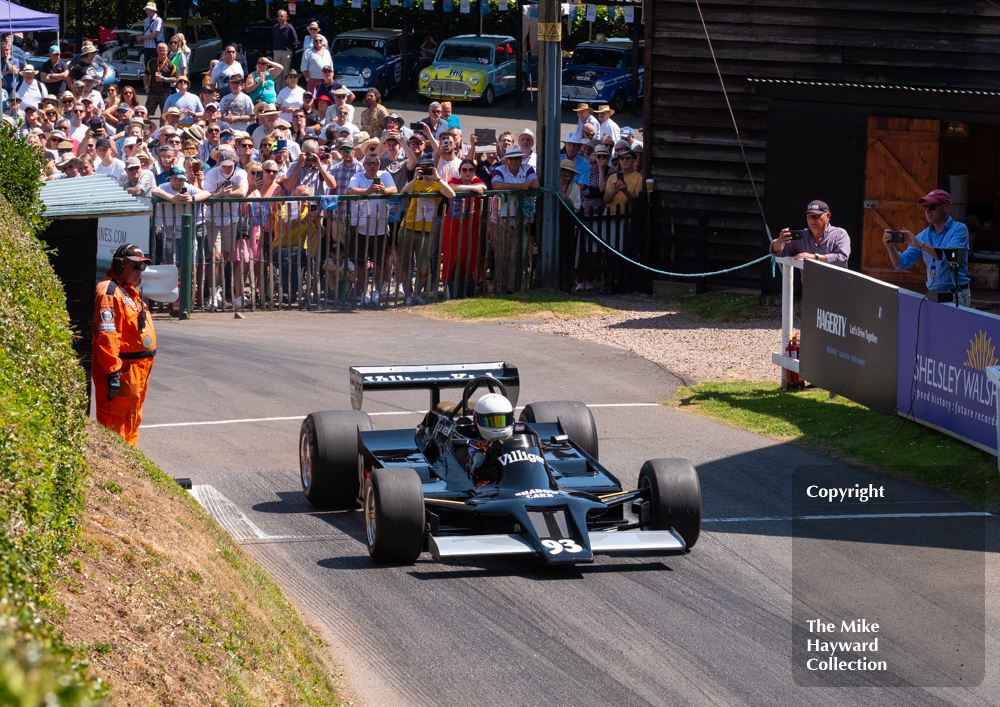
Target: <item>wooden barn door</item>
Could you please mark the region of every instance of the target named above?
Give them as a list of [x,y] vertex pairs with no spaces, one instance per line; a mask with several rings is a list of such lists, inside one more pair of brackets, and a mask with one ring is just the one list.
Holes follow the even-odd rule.
[[916,234],[926,228],[923,212],[915,202],[937,186],[939,166],[940,121],[895,118],[871,117],[868,122],[868,130],[863,237],[861,266],[864,274],[916,291],[925,292],[926,270],[921,261],[906,271],[897,271],[892,267],[882,239],[884,229],[900,230],[905,227]]

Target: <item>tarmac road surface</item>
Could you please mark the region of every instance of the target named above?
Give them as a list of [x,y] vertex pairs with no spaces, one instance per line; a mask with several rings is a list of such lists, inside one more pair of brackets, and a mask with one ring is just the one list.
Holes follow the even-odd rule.
[[[985,587],[982,580],[983,553],[972,552],[944,528],[928,542],[915,540],[914,530],[942,520],[925,514],[971,512],[946,495],[836,465],[828,458],[655,404],[671,396],[681,380],[668,371],[621,349],[520,330],[510,325],[440,322],[403,312],[302,313],[254,314],[241,322],[225,315],[197,317],[194,321],[157,320],[158,350],[138,445],[172,477],[192,477],[197,497],[275,579],[331,645],[358,705],[702,705],[998,705],[997,519],[978,517],[986,532]],[[366,555],[360,511],[321,512],[307,505],[296,468],[299,421],[309,411],[350,408],[348,366],[363,364],[493,361],[514,362],[521,374],[520,403],[576,398],[592,405],[600,438],[601,462],[632,488],[644,459],[673,456],[690,458],[700,470],[706,522],[698,545],[688,555],[599,556],[593,565],[553,569],[520,558],[437,562],[425,553],[413,567],[376,567]],[[856,503],[835,509],[849,518],[815,520],[796,552],[796,593],[805,608],[825,618],[843,609],[870,620],[874,611],[884,622],[878,658],[895,666],[921,654],[920,641],[935,642],[927,599],[966,597],[946,618],[969,629],[959,672],[969,688],[905,687],[943,679],[931,669],[896,679],[891,689],[797,687],[792,668],[793,571],[792,470],[805,465],[835,486],[847,477],[885,488],[889,503],[877,509],[918,515],[920,526],[898,518],[853,519],[873,507]],[[424,391],[364,396],[377,428],[415,427],[429,400]],[[855,573],[853,589],[824,597],[821,589]],[[861,549],[875,554],[877,565],[857,558]],[[900,615],[884,618],[887,597]]]

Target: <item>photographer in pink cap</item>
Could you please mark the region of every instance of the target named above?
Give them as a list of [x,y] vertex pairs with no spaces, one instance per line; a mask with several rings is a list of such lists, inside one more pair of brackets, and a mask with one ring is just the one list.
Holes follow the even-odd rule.
[[[951,292],[957,299],[957,304],[968,307],[971,302],[968,268],[969,232],[965,224],[953,220],[950,216],[952,201],[948,192],[936,188],[917,201],[923,208],[928,227],[916,236],[906,228],[896,231],[887,228],[882,236],[893,266],[899,270],[906,270],[922,258],[927,268],[927,288],[929,293],[935,293],[936,301],[952,301]],[[942,256],[938,249],[958,249],[958,272],[953,275],[951,266]],[[908,246],[901,254],[895,246],[898,242]]]

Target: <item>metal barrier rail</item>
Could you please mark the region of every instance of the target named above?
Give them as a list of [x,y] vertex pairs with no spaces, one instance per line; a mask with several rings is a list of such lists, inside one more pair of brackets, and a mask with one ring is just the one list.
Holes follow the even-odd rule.
[[309,308],[322,309],[421,303],[475,295],[521,292],[530,287],[537,254],[535,243],[535,203],[540,191],[489,191],[484,194],[452,198],[402,195],[302,196],[210,199],[196,203],[177,203],[153,199],[154,261],[181,265],[182,215],[194,215],[194,237],[192,245],[192,304],[203,311]]

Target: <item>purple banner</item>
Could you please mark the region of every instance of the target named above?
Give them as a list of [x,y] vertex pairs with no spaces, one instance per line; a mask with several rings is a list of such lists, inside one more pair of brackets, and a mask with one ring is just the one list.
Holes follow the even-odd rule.
[[956,308],[954,304],[938,304],[900,289],[898,315],[897,382],[897,408],[899,412],[993,453],[997,454],[996,403],[996,388],[988,379],[985,368],[1000,364],[996,351],[1000,343],[1000,317],[970,309]]

